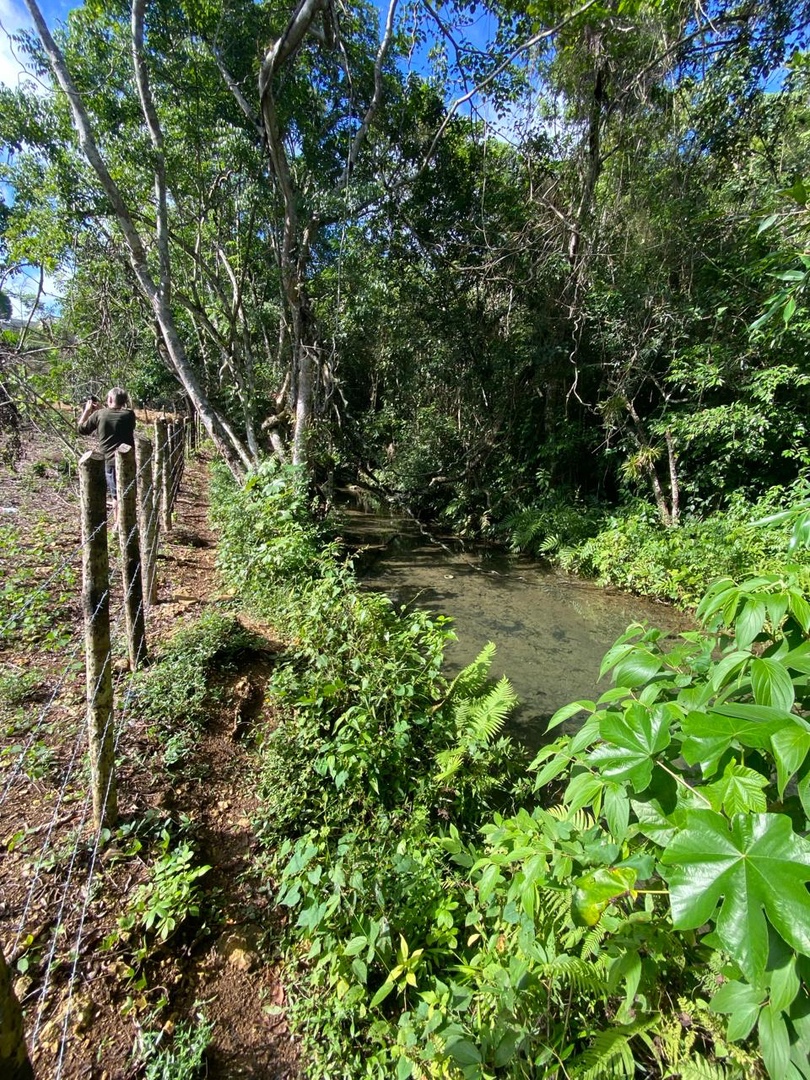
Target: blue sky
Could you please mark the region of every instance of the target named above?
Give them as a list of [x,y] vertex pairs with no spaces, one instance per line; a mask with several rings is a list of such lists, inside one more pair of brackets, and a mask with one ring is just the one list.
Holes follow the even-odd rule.
[[[18,0],[0,0],[0,81],[13,88],[24,77],[23,60],[10,37],[20,29],[32,25],[25,5]],[[4,290],[11,297],[14,314],[18,316],[25,314],[20,301],[20,293],[35,293],[39,275],[39,271],[33,269],[3,283]],[[48,22],[54,23],[64,18],[73,5],[56,0],[49,0],[41,5]],[[59,284],[51,278],[45,278],[46,303],[58,302]]]
[[[24,76],[23,58],[10,37],[22,28],[31,26],[31,20],[22,0],[0,0],[0,82],[13,88]],[[497,28],[495,17],[483,7],[470,19],[470,24],[458,37],[477,48],[485,48]],[[485,101],[474,101],[463,105],[459,111],[487,120],[501,138],[509,139],[515,130],[516,118],[509,115],[497,119],[492,109]],[[20,314],[19,293],[35,291],[38,272],[33,270],[13,281],[7,280],[2,287],[12,298],[16,314]],[[41,9],[49,25],[53,26],[64,20],[71,9],[78,5],[70,0],[39,0]],[[424,75],[429,74],[428,44],[415,48],[410,58],[410,66]],[[58,299],[59,290],[57,281],[50,279],[46,282],[47,299]],[[425,25],[430,39],[441,38],[440,29],[429,21]],[[374,0],[381,13],[381,22],[385,21],[389,0]],[[406,3],[402,2],[399,9],[400,17],[407,11]],[[452,46],[448,46],[451,66],[453,61]],[[462,94],[465,88],[459,86],[453,93]],[[442,9],[442,16],[447,17],[449,9]],[[11,198],[11,193],[6,190],[5,199]]]

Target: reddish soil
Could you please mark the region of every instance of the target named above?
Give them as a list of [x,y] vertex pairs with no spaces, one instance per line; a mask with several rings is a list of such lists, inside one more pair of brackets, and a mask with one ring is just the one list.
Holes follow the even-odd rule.
[[[36,1076],[50,1080],[132,1080],[145,1074],[142,1046],[161,1031],[160,1046],[172,1047],[174,1031],[201,1015],[214,1025],[203,1074],[211,1078],[286,1078],[298,1075],[297,1054],[283,1018],[284,993],[274,965],[275,912],[250,821],[257,807],[258,765],[254,736],[274,722],[262,691],[279,645],[266,628],[251,626],[264,640],[240,671],[222,678],[221,705],[212,715],[189,760],[177,771],[163,767],[157,737],[129,703],[127,670],[116,674],[116,711],[120,732],[117,756],[119,831],[98,844],[92,825],[86,772],[85,695],[80,602],[80,538],[77,485],[70,452],[47,433],[28,431],[23,438],[23,455],[14,468],[0,465],[0,940],[24,1009],[26,1035]],[[160,642],[209,608],[227,603],[215,576],[215,539],[207,522],[207,463],[204,452],[189,464],[181,487],[173,531],[163,539],[158,567],[159,599],[146,620],[150,653],[159,651]],[[149,955],[133,975],[133,944],[115,931],[138,885],[147,879],[163,826],[190,838],[200,862],[212,867],[200,880],[201,911],[164,942],[149,939]],[[120,607],[120,586],[113,584],[111,615]],[[122,642],[114,640],[114,656],[124,656]]]

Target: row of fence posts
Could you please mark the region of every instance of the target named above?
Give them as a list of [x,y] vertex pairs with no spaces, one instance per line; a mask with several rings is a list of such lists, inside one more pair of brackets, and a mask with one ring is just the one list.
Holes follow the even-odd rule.
[[[148,655],[145,612],[157,601],[157,559],[159,535],[171,531],[172,516],[184,468],[186,447],[196,436],[196,425],[184,420],[176,422],[159,419],[154,422],[154,442],[136,434],[134,447],[120,446],[116,455],[117,521],[122,573],[124,620],[129,666],[133,672],[146,663]],[[83,608],[85,640],[87,710],[92,797],[95,828],[112,828],[117,818],[117,794],[114,763],[112,665],[110,633],[110,579],[107,536],[105,463],[102,454],[92,451],[81,458],[79,468],[82,515],[83,565]]]
[[[156,565],[160,532],[170,532],[173,512],[185,465],[185,452],[196,448],[201,434],[197,415],[175,421],[160,418],[154,421],[154,442],[136,433],[134,447],[120,446],[116,455],[117,524],[121,555],[125,625],[129,666],[133,671],[147,662],[146,611],[157,599]],[[96,830],[113,827],[118,817],[114,754],[112,664],[110,622],[110,580],[107,520],[107,493],[104,456],[93,450],[79,460],[82,533],[82,602],[84,622],[88,736],[94,823]],[[0,1077],[4,1080],[35,1080],[24,1036],[22,1011],[14,992],[11,973],[0,946]]]

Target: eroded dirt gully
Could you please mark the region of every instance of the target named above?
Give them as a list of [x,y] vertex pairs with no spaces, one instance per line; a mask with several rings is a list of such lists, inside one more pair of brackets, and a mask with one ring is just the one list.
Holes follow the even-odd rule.
[[[0,701],[0,933],[24,1010],[27,1039],[38,1080],[132,1080],[145,1074],[143,1049],[146,1032],[168,1048],[178,1027],[201,1016],[214,1025],[203,1074],[214,1080],[241,1078],[284,1080],[298,1076],[297,1052],[284,1020],[284,994],[274,962],[275,916],[269,884],[256,866],[257,843],[250,823],[258,803],[255,733],[274,722],[262,692],[279,646],[266,627],[250,626],[265,641],[220,685],[222,704],[210,717],[192,756],[178,773],[156,767],[155,733],[133,714],[122,725],[118,757],[119,824],[130,833],[97,850],[88,818],[85,767],[74,767],[85,754],[85,719],[78,581],[61,598],[63,641],[54,650],[39,648],[35,640],[0,640],[0,678],[24,675],[32,684],[20,702]],[[160,598],[147,617],[150,650],[208,609],[227,603],[215,574],[215,540],[207,521],[208,461],[204,453],[188,463],[178,499],[174,529],[163,539],[158,568]],[[134,835],[157,831],[168,821],[181,824],[197,852],[196,861],[212,866],[200,882],[204,897],[200,919],[192,919],[164,944],[154,941],[136,979],[126,939],[104,948],[139,884],[145,881],[156,850],[126,851]],[[0,473],[0,524],[11,522],[22,537],[46,517],[59,554],[76,552],[80,533],[75,480],[31,432],[21,461]],[[126,714],[127,676],[118,676],[116,709]],[[29,750],[21,769],[19,746],[37,747],[33,765]],[[5,544],[0,559],[14,557],[13,545]]]

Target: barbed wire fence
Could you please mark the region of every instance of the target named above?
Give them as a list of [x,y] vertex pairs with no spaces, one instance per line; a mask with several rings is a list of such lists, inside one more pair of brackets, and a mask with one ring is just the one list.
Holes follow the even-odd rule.
[[[9,1080],[33,1080],[32,1058],[44,1044],[54,1051],[56,1072],[49,1071],[47,1080],[59,1080],[65,1068],[74,998],[90,946],[86,939],[87,916],[104,841],[116,824],[118,812],[116,765],[121,739],[130,721],[131,702],[124,691],[127,672],[139,669],[148,661],[148,611],[157,601],[157,559],[161,535],[170,532],[188,450],[196,449],[201,431],[196,416],[176,420],[160,417],[152,424],[153,440],[136,434],[134,446],[120,447],[116,455],[117,513],[115,525],[120,553],[121,603],[111,622],[111,582],[105,461],[101,453],[90,451],[79,460],[81,538],[0,628],[0,641],[22,625],[26,613],[70,567],[81,567],[84,637],[67,648],[60,672],[21,743],[3,751],[7,771],[0,795],[0,815],[15,830],[6,844],[10,848],[18,835],[39,845],[28,857],[24,898],[12,915],[9,940],[0,943],[0,1076]],[[10,820],[6,807],[28,779],[26,768],[42,734],[58,715],[58,701],[79,666],[83,643],[84,655],[86,725],[77,724],[75,734],[63,747],[63,772],[49,812],[34,829]],[[50,930],[50,942],[43,957],[38,988],[26,996],[25,1022],[14,984],[14,969],[21,957]],[[68,983],[60,1015],[52,1015],[51,989],[58,970]],[[63,881],[46,891],[43,877],[58,861]],[[124,643],[128,661],[115,665],[113,657]],[[72,825],[67,841],[59,840],[68,824]],[[83,785],[85,766],[90,780]]]

